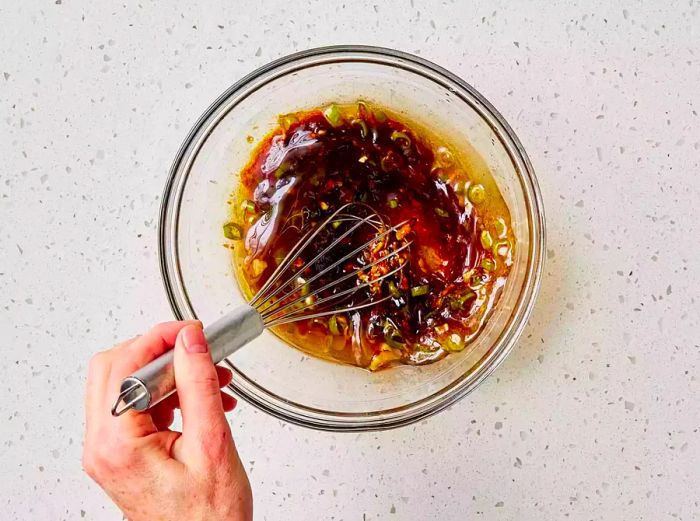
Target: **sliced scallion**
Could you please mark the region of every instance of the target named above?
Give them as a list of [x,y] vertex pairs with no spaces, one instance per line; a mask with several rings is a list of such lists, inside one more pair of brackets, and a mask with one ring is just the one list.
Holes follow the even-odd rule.
[[336,128],[342,125],[342,116],[340,110],[336,104],[331,104],[323,110],[324,117],[332,127]]
[[481,263],[482,268],[486,271],[490,272],[495,270],[496,268],[496,264],[494,260],[490,258],[484,258]]
[[464,310],[467,302],[476,296],[474,292],[468,291],[456,298],[455,298],[450,301],[450,309],[454,311],[459,311]]
[[425,284],[425,285],[416,286],[411,288],[410,292],[412,297],[417,297],[425,295],[429,292],[429,285]]
[[285,131],[289,129],[293,124],[298,123],[298,119],[295,115],[291,114],[286,114],[278,116],[278,123]]
[[398,206],[398,200],[395,198],[391,198],[393,199],[389,199],[387,205],[392,209],[396,209]]
[[494,224],[494,227],[497,234],[498,238],[502,239],[505,238],[507,228],[504,219],[499,217],[500,218],[497,218]]
[[388,319],[385,322],[383,330],[384,334],[384,339],[387,345],[393,348],[398,349],[403,349],[405,346],[405,342],[403,338],[395,325]]
[[223,229],[224,235],[227,239],[234,240],[241,240],[243,237],[243,232],[242,228],[238,223],[230,222],[223,225]]
[[481,233],[480,238],[481,244],[485,250],[490,250],[493,244],[493,240],[489,231],[484,229]]
[[253,277],[256,278],[260,277],[267,268],[267,262],[260,259],[254,259],[251,264]]
[[486,198],[485,188],[480,184],[474,184],[469,187],[467,195],[469,200],[472,204],[478,205],[484,202]]
[[473,289],[477,289],[484,285],[484,277],[477,273],[473,275],[472,275],[470,279],[470,287]]
[[368,368],[371,371],[375,371],[385,366],[391,362],[400,359],[400,356],[395,353],[391,350],[387,350],[379,353],[374,356],[371,361]]
[[358,102],[358,114],[360,118],[364,118],[368,117],[371,113],[371,112],[366,102],[362,100]]
[[441,208],[437,207],[434,209],[436,214],[441,217],[445,218],[449,216],[449,213],[445,210]]
[[453,156],[451,152],[447,147],[442,146],[437,148],[436,152],[436,156],[437,162],[441,167],[450,167],[454,165],[454,160]]
[[351,125],[359,127],[360,131],[360,135],[363,139],[367,136],[368,132],[368,127],[365,121],[361,119],[354,119],[351,121]]
[[509,241],[505,240],[504,241],[500,241],[495,244],[493,248],[493,252],[494,254],[504,258],[508,256],[511,247]]
[[392,297],[397,298],[401,295],[400,291],[397,286],[393,280],[388,281],[388,288],[390,293]]
[[330,319],[329,320],[329,329],[332,335],[340,335],[341,333],[339,328],[338,327],[338,321],[336,315],[332,315]]
[[444,349],[449,352],[458,352],[464,349],[465,345],[464,340],[459,334],[454,333],[448,336],[443,346]]
[[409,136],[405,132],[397,131],[393,131],[390,137],[392,141],[396,142],[400,147],[406,149],[410,148],[411,144],[411,140]]

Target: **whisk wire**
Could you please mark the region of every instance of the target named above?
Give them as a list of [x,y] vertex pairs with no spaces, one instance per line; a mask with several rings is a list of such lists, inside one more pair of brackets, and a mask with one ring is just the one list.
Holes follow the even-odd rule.
[[[353,201],[342,206],[305,234],[294,245],[249,303],[259,313],[265,327],[273,326],[365,308],[389,300],[390,296],[370,295],[367,300],[357,303],[353,301],[344,306],[339,305],[343,300],[350,299],[360,290],[367,288],[399,273],[408,259],[398,255],[411,246],[411,241],[402,241],[381,253],[379,258],[330,281],[321,279],[363,251],[375,249],[374,245],[407,224],[409,219],[390,227],[369,205]],[[363,226],[371,226],[376,232],[368,240],[315,273],[311,271],[309,279],[304,279],[301,275],[317,264],[335,248]],[[331,238],[330,244],[314,255],[310,261],[295,266],[305,250],[332,222],[334,231],[338,226],[335,222],[350,223],[345,230],[338,230],[338,236]],[[399,265],[380,275],[360,280],[359,275],[382,263],[391,262],[392,257],[399,260]],[[351,287],[343,288],[352,278],[359,279]],[[312,283],[320,279],[320,288],[313,288]],[[353,213],[350,207],[359,208],[362,212]]]
[[[274,324],[287,323],[312,318],[306,311],[312,307],[316,307],[322,304],[326,304],[341,297],[355,293],[360,289],[381,281],[399,272],[404,266],[400,266],[383,275],[372,280],[322,298],[315,302],[311,303],[305,303],[302,307],[295,310],[282,317],[270,319],[271,315],[273,317],[278,314],[276,310],[263,319],[266,328]],[[342,312],[348,312],[368,306],[362,305],[352,305],[342,309],[337,309],[326,312],[321,312],[321,316],[336,314]],[[386,297],[381,299],[372,300],[373,304],[386,300],[391,297]],[[290,304],[284,307],[289,307]]]
[[[407,220],[401,223],[375,235],[372,239],[363,244],[325,268],[304,281],[302,285],[308,285],[367,248],[373,243],[383,238],[408,222]],[[408,247],[411,243],[407,243],[398,249],[390,253],[378,260],[354,272],[350,273],[315,291],[314,293],[318,293],[348,279],[369,268],[376,265]],[[279,301],[283,301],[290,297],[297,291],[296,288],[288,291],[276,301],[272,300],[279,292],[283,288],[288,286],[294,279],[290,277],[288,281],[282,285],[266,298],[266,301],[257,310],[263,315]],[[309,267],[313,266],[325,253],[336,245],[338,241],[334,241],[330,246],[318,255],[311,261],[299,269],[298,273],[302,272]]]
[[[307,295],[303,295],[281,306],[266,313],[261,313],[264,321],[270,317],[280,313],[302,302],[313,298],[317,295],[327,290],[337,286],[342,282],[348,279],[355,277],[360,273],[387,260],[403,250],[407,249],[411,243],[409,242],[397,249],[383,256],[379,259],[339,278],[315,290]],[[381,276],[371,280],[334,294],[312,302],[303,308],[294,311],[289,315],[293,315],[300,311],[312,306],[316,306],[320,304],[357,291],[360,289],[385,279],[397,273],[403,268],[403,263],[396,268]]]
[[[292,263],[299,253],[304,250],[317,235],[342,212],[355,203],[349,203],[342,206],[327,218],[318,226],[312,229],[296,243],[270,277],[251,300],[250,305],[256,307],[262,301],[268,300],[273,296],[265,294],[272,287]],[[379,217],[375,214],[366,217],[359,222],[350,230],[346,233],[350,233],[368,219],[374,217]],[[282,288],[289,284],[292,279],[289,279]]]
[[[298,271],[299,273],[312,266],[330,250],[336,246],[345,238],[366,222],[367,217],[358,222],[348,230],[344,232],[341,236],[335,239],[331,244],[318,254],[312,260],[301,267]],[[293,277],[289,277],[288,280],[275,289],[272,293],[265,296],[264,301],[265,301],[262,305],[263,309],[258,308],[259,312],[264,313],[265,305],[270,305],[273,298],[281,291],[295,281]],[[280,275],[286,271],[292,263],[291,259],[279,274]],[[328,219],[319,226],[319,231],[329,222]],[[367,246],[366,245],[362,245],[355,254]],[[342,261],[338,261],[333,267],[337,266]],[[281,264],[281,266],[285,264],[286,259]],[[326,274],[327,270],[320,274]]]
[[272,327],[287,324],[303,319],[312,319],[354,311],[373,306],[391,299],[391,296],[387,296],[377,300],[367,300],[360,304],[349,306],[345,308],[338,308],[327,311],[321,311],[311,314],[305,314],[300,318],[293,315],[278,319],[273,320],[269,322],[265,322],[265,327]]

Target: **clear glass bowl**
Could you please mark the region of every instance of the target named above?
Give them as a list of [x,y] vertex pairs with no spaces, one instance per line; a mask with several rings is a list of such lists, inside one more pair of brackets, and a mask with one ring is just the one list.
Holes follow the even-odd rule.
[[230,251],[223,247],[222,226],[228,217],[227,199],[238,183],[238,173],[249,159],[252,148],[248,135],[256,142],[275,126],[279,114],[317,107],[332,101],[343,103],[365,98],[448,136],[455,145],[467,140],[488,164],[509,207],[517,240],[514,265],[498,305],[485,328],[469,348],[428,366],[400,366],[375,373],[314,358],[287,345],[268,331],[228,359],[234,371],[232,391],[262,410],[287,421],[312,428],[340,431],[384,429],[409,424],[442,410],[475,389],[509,353],[525,325],[537,294],[542,269],[545,235],[541,196],[530,161],[514,132],[492,105],[472,87],[451,73],[423,59],[397,51],[377,47],[337,46],[309,50],[274,61],[235,83],[208,108],[190,132],[175,159],[164,193],[160,222],[160,256],[163,279],[173,311],[179,319],[200,318],[206,325],[244,301],[234,275]]

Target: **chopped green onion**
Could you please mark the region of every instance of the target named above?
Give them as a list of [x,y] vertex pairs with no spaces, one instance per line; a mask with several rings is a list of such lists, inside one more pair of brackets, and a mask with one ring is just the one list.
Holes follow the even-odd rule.
[[261,276],[267,267],[267,263],[265,261],[258,259],[254,259],[251,266],[252,268],[252,273],[253,277],[257,278]]
[[291,114],[286,114],[278,116],[278,123],[285,131],[289,129],[293,124],[298,123],[298,119],[295,115]]
[[398,200],[394,198],[390,199],[389,198],[387,205],[392,209],[396,209],[398,206]]
[[384,339],[386,343],[391,347],[397,349],[403,349],[405,346],[405,342],[403,338],[395,325],[387,318],[384,325]]
[[473,289],[477,289],[481,287],[484,283],[484,277],[481,275],[477,273],[477,274],[472,275],[470,281],[470,287]]
[[358,102],[358,113],[361,118],[365,118],[371,114],[371,112],[366,102],[362,100]]
[[389,291],[392,297],[396,298],[400,297],[401,293],[400,291],[393,280],[389,280],[388,285]]
[[342,221],[338,220],[334,221],[331,224],[334,230],[335,229],[336,229],[341,225]]
[[339,328],[338,327],[338,322],[336,316],[337,315],[332,315],[330,319],[329,320],[329,329],[332,335],[340,335],[341,333]]
[[424,315],[423,320],[426,321],[430,320],[435,316],[437,315],[440,310],[439,309],[435,309]]
[[458,352],[463,350],[465,346],[464,340],[458,333],[453,333],[447,338],[443,346],[444,349],[449,352]]
[[224,235],[227,239],[234,240],[241,240],[243,237],[243,231],[241,226],[234,222],[231,222],[224,224],[223,229]]
[[342,125],[342,116],[339,109],[337,105],[332,104],[323,110],[323,114],[325,118],[332,127],[336,128]]
[[302,297],[306,297],[310,293],[310,289],[308,283],[307,285],[306,281],[307,280],[302,277],[297,277],[295,281]]
[[367,136],[368,132],[368,127],[364,120],[360,119],[354,119],[351,121],[351,125],[355,126],[359,126],[360,130],[360,134],[363,139]]
[[365,192],[364,192],[359,196],[359,200],[364,203],[367,202],[368,198],[368,194]]
[[437,207],[435,208],[435,212],[438,216],[443,217],[448,217],[449,215],[449,213],[445,210],[441,208]]
[[462,295],[450,301],[450,308],[454,311],[463,310],[467,301],[475,297],[477,295],[471,291],[467,291]]
[[502,239],[505,238],[506,234],[506,230],[507,228],[504,219],[499,217],[500,218],[497,218],[494,225],[498,238]]
[[481,263],[482,268],[486,271],[494,271],[496,268],[496,264],[494,260],[490,258],[484,258]]
[[482,230],[480,238],[481,244],[485,250],[490,250],[493,244],[493,240],[489,231],[485,230]]
[[389,335],[385,335],[384,341],[391,347],[397,349],[403,349],[405,346],[405,342],[403,341],[402,337],[396,337]]
[[461,309],[464,309],[466,302],[476,297],[475,293],[471,291],[469,291],[460,296],[458,300],[458,304],[459,304]]
[[406,149],[410,148],[411,144],[411,139],[406,133],[398,131],[393,131],[390,137],[392,141],[397,142],[402,148]]
[[385,366],[391,362],[400,359],[400,355],[398,355],[391,350],[385,350],[373,356],[368,368],[371,371],[375,371]]
[[463,305],[469,300],[476,297],[476,293],[470,291],[460,296],[459,301],[460,305]]
[[446,147],[442,146],[437,148],[436,153],[436,158],[439,166],[444,167],[449,167],[454,164],[454,160],[451,151]]
[[410,291],[412,297],[417,297],[425,295],[429,292],[429,285],[425,284],[427,285],[415,286],[417,287],[412,287]]
[[484,202],[486,198],[485,189],[481,184],[475,184],[470,186],[467,194],[468,198],[472,204],[478,205]]
[[256,206],[254,202],[250,200],[244,200],[242,204],[242,209],[247,212],[251,213],[255,213],[256,211]]
[[510,245],[509,241],[505,240],[504,241],[500,241],[494,245],[493,249],[493,253],[501,257],[507,257],[510,251]]

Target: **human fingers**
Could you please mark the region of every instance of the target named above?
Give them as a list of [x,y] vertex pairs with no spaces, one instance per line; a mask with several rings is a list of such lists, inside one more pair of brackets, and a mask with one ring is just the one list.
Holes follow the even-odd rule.
[[174,360],[176,385],[183,419],[183,433],[173,446],[175,456],[189,466],[204,469],[220,463],[223,457],[228,455],[233,445],[229,426],[224,415],[223,401],[219,386],[219,378],[211,357],[202,329],[192,324],[182,329],[176,341]]

